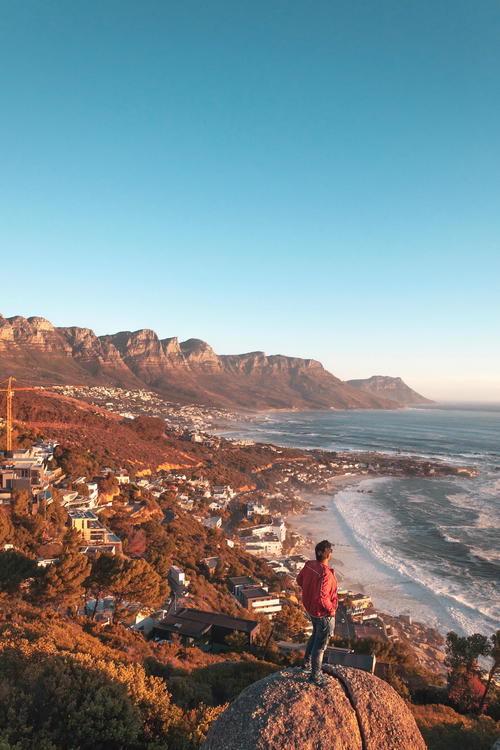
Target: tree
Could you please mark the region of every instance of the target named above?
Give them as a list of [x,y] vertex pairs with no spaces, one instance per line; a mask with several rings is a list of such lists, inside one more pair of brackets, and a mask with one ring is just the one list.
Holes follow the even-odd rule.
[[80,553],[81,537],[74,529],[69,529],[63,539],[63,550],[57,562],[44,570],[35,589],[35,597],[43,601],[52,603],[58,612],[61,607],[68,611],[77,608],[83,597],[84,590],[83,585],[88,576],[90,564],[86,556]]
[[35,576],[39,568],[34,560],[29,558],[17,550],[13,550],[0,551],[0,590],[11,595],[18,593],[22,582]]
[[484,707],[488,693],[490,689],[493,678],[500,670],[500,630],[498,630],[490,637],[491,643],[488,655],[492,659],[493,663],[489,672],[488,678],[482,698],[478,708],[479,713],[481,713]]
[[448,668],[448,680],[450,687],[460,674],[465,674],[469,675],[478,672],[478,667],[477,661],[480,656],[489,654],[489,645],[487,637],[481,634],[476,633],[467,637],[461,637],[452,631],[447,634],[446,643],[446,656],[445,663]]
[[166,594],[166,587],[160,577],[144,559],[132,560],[121,558],[121,569],[119,575],[112,581],[111,592],[115,599],[115,617],[124,616],[129,610],[140,608],[151,608],[159,605]]
[[243,653],[248,651],[248,638],[245,634],[240,632],[234,631],[225,637],[224,640],[231,652],[238,653]]
[[2,509],[0,509],[0,544],[3,545],[6,543],[11,542],[14,536],[14,530],[8,513]]
[[58,498],[54,496],[53,502],[47,507],[46,516],[48,522],[53,526],[56,531],[62,532],[68,517],[67,512],[62,506]]
[[274,623],[275,629],[278,635],[294,639],[302,637],[307,626],[307,621],[300,608],[296,607],[291,604],[285,603],[281,611],[277,613],[274,619]]
[[99,601],[107,592],[111,591],[115,582],[123,572],[123,558],[107,552],[104,552],[94,559],[92,563],[91,572],[84,584],[88,596],[94,597],[95,602],[91,616],[94,620]]
[[451,703],[459,712],[468,713],[478,711],[484,697],[485,687],[476,673],[463,672],[455,676],[453,683],[449,690],[448,696]]
[[31,495],[25,490],[14,489],[11,494],[11,510],[14,518],[17,517],[27,515],[29,512],[29,505],[31,501]]
[[165,577],[172,563],[172,556],[175,550],[175,542],[158,521],[152,520],[142,524],[141,528],[146,535],[146,545],[145,558],[161,577]]
[[147,543],[146,535],[142,529],[133,527],[127,537],[127,553],[131,556],[139,558],[143,556],[145,552]]

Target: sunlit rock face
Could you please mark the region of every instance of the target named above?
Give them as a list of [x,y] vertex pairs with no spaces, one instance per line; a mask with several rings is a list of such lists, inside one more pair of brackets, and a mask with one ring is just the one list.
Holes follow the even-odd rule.
[[246,688],[219,718],[212,727],[201,750],[330,750],[425,750],[426,746],[411,713],[402,699],[387,683],[368,673],[350,668],[324,666],[324,673],[328,675],[328,686],[323,689],[310,684],[300,670],[292,669],[272,674]]
[[250,410],[287,409],[398,408],[397,404],[387,398],[349,385],[326,370],[316,360],[278,355],[268,356],[261,351],[232,355],[217,355],[208,343],[194,337],[180,343],[176,337],[160,339],[153,330],[122,331],[111,335],[97,336],[89,327],[54,327],[49,321],[39,317],[26,318],[19,316],[4,318],[0,315],[0,380],[10,375],[39,384],[54,383],[105,385],[155,390],[168,400]]

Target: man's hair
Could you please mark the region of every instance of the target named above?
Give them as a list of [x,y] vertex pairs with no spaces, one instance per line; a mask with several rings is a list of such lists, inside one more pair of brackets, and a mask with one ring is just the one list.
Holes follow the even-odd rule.
[[317,561],[323,562],[327,558],[329,554],[332,550],[332,544],[327,540],[323,540],[316,545],[315,549],[315,553]]

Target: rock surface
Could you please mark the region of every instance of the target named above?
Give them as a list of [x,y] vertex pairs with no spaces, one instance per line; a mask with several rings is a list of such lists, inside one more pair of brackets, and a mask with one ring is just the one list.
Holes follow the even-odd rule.
[[430,404],[435,403],[424,397],[409,387],[400,377],[380,376],[373,376],[367,379],[349,380],[345,382],[351,386],[360,390],[377,396],[391,399],[401,405],[407,405]]
[[350,668],[325,666],[324,671],[328,676],[329,685],[325,688],[319,688],[307,682],[307,678],[297,668],[275,673],[247,687],[235,700],[213,725],[201,749],[203,750],[425,750],[426,746],[411,713],[404,702],[389,685],[371,674]]

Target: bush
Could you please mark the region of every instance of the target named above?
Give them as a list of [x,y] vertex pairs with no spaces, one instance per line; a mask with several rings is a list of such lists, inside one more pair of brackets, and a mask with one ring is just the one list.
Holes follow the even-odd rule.
[[429,750],[489,750],[500,733],[500,724],[494,721],[489,717],[476,717],[460,715],[451,708],[443,705],[410,706],[420,730],[425,740]]

